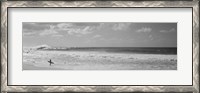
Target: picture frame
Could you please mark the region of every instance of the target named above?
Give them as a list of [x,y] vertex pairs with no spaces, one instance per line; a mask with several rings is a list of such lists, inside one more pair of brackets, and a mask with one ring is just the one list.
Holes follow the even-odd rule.
[[[7,93],[12,92],[184,92],[199,93],[199,1],[142,1],[138,2],[134,1],[2,1],[1,4],[1,92]],[[109,8],[113,7],[124,8],[130,7],[135,8],[191,8],[192,10],[192,40],[193,38],[192,45],[192,55],[193,60],[192,75],[192,85],[8,85],[8,62],[9,58],[8,51],[8,35],[9,31],[8,22],[8,16],[9,16],[8,12],[9,8],[54,8],[58,7],[63,8],[67,8],[71,7],[76,8],[83,8],[85,7],[90,8],[94,7],[103,8]]]

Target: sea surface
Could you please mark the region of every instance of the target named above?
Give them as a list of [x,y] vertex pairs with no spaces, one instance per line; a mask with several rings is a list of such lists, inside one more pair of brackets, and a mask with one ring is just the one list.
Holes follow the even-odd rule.
[[143,54],[166,54],[164,55],[169,54],[171,54],[176,55],[177,53],[177,48],[175,47],[71,47],[69,48],[58,48],[46,49],[44,50],[53,51],[77,51],[81,52],[79,51],[88,52],[101,52],[116,53],[128,53]]

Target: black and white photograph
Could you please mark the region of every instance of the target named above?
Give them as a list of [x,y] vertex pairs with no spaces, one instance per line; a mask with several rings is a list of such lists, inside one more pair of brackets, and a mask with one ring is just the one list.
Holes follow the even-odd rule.
[[23,70],[177,70],[177,23],[164,22],[160,23],[153,23],[146,22],[139,23],[135,22],[22,22],[22,44],[23,48],[22,67]]

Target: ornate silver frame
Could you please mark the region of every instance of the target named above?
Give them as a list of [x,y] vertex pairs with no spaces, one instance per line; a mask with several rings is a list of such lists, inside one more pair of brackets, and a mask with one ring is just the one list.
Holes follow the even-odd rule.
[[[10,92],[71,92],[123,92],[190,92],[199,93],[199,40],[199,2],[198,0],[196,1],[141,1],[137,2],[131,1],[2,1],[1,4],[1,88],[1,92],[5,93]],[[7,25],[8,20],[7,17],[8,7],[14,8],[17,7],[69,7],[178,7],[182,7],[186,8],[189,7],[193,9],[193,85],[189,86],[186,85],[182,86],[172,86],[168,85],[158,86],[123,86],[119,85],[107,86],[100,86],[102,85],[96,86],[92,85],[88,86],[11,86],[7,84],[7,59],[8,55],[7,50],[7,32],[8,34]]]

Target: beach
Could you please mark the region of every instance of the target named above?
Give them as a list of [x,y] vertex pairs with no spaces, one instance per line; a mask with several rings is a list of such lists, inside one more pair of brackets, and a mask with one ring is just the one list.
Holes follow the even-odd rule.
[[[46,50],[34,50],[27,52],[23,52],[23,70],[177,70],[177,55],[175,54],[155,54],[125,53],[102,52],[94,51],[66,51]],[[55,63],[50,65],[48,61],[50,60]]]

